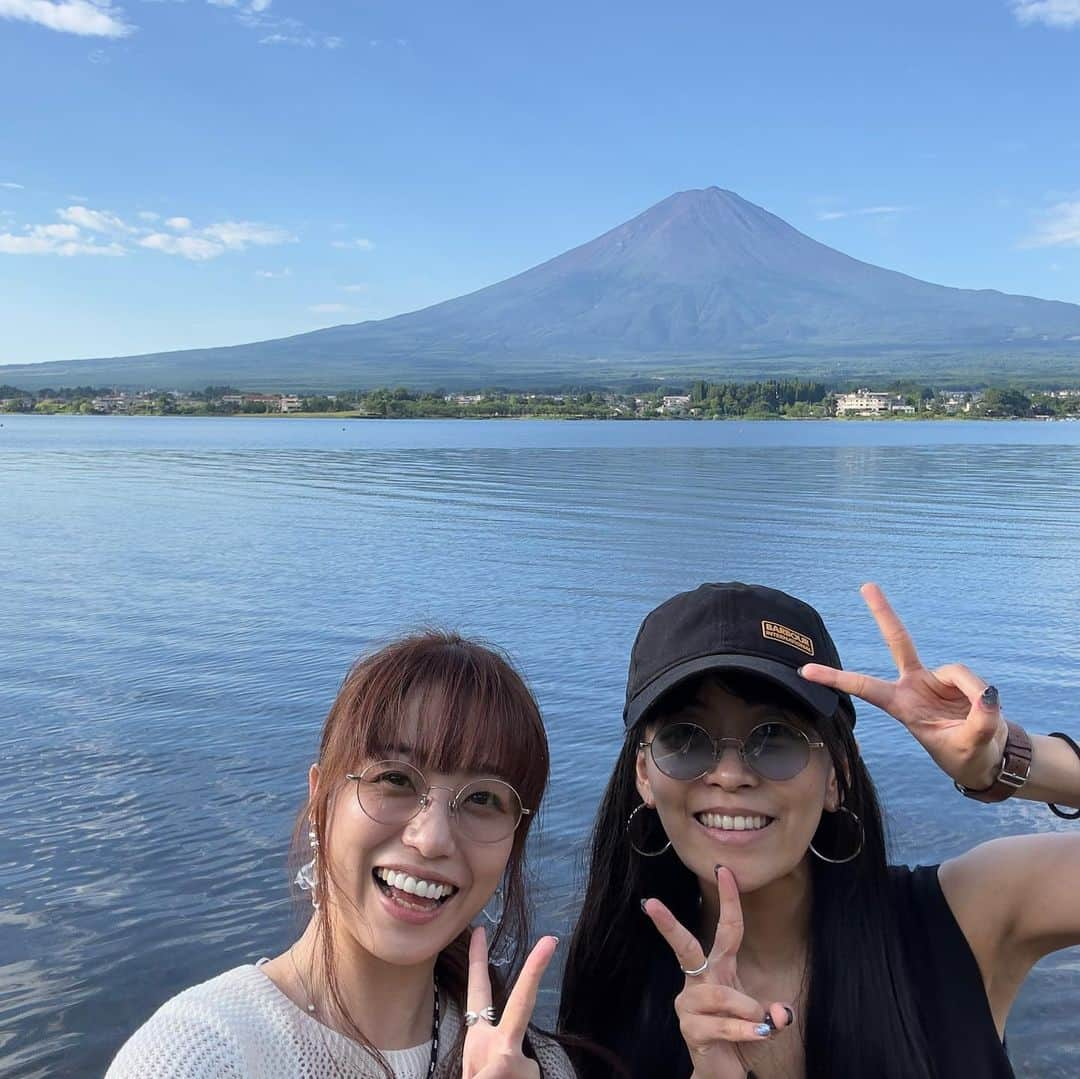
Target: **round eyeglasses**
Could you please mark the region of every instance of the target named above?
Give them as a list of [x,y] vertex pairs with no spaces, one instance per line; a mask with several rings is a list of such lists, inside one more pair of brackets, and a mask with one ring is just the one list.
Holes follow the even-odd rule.
[[432,804],[431,791],[446,790],[451,796],[447,804],[449,817],[464,837],[476,843],[494,843],[506,839],[514,833],[523,817],[530,815],[532,811],[523,807],[519,796],[512,786],[500,779],[484,777],[469,782],[455,792],[450,788],[430,785],[418,769],[404,761],[384,760],[369,765],[358,774],[347,774],[346,778],[356,783],[357,797],[361,810],[377,823],[403,825]]
[[811,740],[804,731],[786,722],[772,721],[755,726],[744,740],[735,738],[714,738],[703,728],[693,723],[683,722],[672,723],[658,730],[651,741],[638,742],[638,749],[648,749],[656,766],[666,775],[677,780],[692,781],[703,777],[713,770],[728,745],[736,748],[745,765],[762,778],[770,780],[785,780],[793,778],[807,767],[812,751],[824,748],[824,742]]

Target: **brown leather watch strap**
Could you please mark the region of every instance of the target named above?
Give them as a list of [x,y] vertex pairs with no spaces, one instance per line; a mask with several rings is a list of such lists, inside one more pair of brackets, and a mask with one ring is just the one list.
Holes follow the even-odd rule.
[[1032,759],[1032,743],[1026,731],[1018,725],[1007,721],[1008,734],[1000,770],[994,782],[988,787],[981,789],[972,789],[955,782],[956,788],[967,797],[986,803],[1000,802],[1015,794],[1027,781]]

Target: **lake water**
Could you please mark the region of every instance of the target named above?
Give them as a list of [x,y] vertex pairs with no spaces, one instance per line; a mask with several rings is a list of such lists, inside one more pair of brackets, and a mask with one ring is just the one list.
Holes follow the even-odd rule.
[[[358,653],[406,629],[437,622],[504,644],[528,674],[549,722],[554,775],[533,858],[541,927],[567,932],[577,893],[573,867],[622,733],[620,716],[628,651],[641,618],[658,601],[704,580],[754,580],[794,592],[822,609],[847,665],[886,674],[890,659],[856,593],[861,580],[879,580],[908,622],[928,663],[964,660],[999,685],[1007,711],[1036,731],[1077,730],[1080,692],[1080,423],[601,423],[145,419],[0,416],[0,730],[0,1074],[23,1077],[100,1075],[119,1043],[162,1001],[183,987],[285,946],[296,923],[285,874],[286,845],[322,721],[344,671]],[[936,862],[994,835],[1070,828],[1036,803],[986,807],[963,799],[894,721],[861,706],[859,737],[888,809],[897,861]],[[1008,1034],[1019,1075],[1049,1079],[1080,1074],[1080,955],[1073,949],[1040,964],[1015,1007]]]

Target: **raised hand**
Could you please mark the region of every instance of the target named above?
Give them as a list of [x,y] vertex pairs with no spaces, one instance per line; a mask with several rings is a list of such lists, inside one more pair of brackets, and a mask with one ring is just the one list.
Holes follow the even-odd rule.
[[737,885],[731,870],[718,866],[716,874],[721,913],[708,957],[694,935],[676,919],[662,902],[654,898],[643,901],[642,908],[671,948],[686,978],[683,990],[674,1001],[682,1035],[690,1054],[696,1079],[745,1079],[749,1070],[738,1046],[767,1041],[774,1031],[790,1025],[794,1015],[784,1004],[774,1003],[767,1008],[744,992],[737,976],[737,958],[743,935],[743,920]]
[[523,1040],[534,1009],[540,982],[559,941],[554,937],[544,937],[535,945],[524,963],[501,1017],[496,1020],[491,1012],[492,994],[489,973],[486,934],[482,926],[474,929],[470,940],[466,1023],[470,1023],[464,1040],[462,1079],[538,1079],[540,1072],[537,1063],[523,1055]]
[[856,696],[880,708],[902,723],[950,778],[969,788],[980,789],[991,785],[998,772],[1008,734],[998,703],[997,691],[962,664],[950,664],[931,671],[921,663],[911,637],[877,585],[868,582],[860,590],[894,659],[899,677],[891,682],[854,672],[842,671],[818,664],[808,664],[800,670],[804,678]]

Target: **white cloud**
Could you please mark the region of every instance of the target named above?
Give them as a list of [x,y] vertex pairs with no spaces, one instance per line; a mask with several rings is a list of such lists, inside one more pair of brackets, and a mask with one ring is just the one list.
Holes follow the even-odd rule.
[[158,213],[150,211],[140,211],[137,216],[143,220],[149,222],[155,222],[159,220],[160,216]]
[[294,241],[298,238],[286,230],[262,223],[243,221],[224,221],[193,230],[190,219],[178,217],[167,220],[166,224],[180,230],[179,222],[186,222],[182,234],[152,232],[139,240],[140,246],[167,254],[180,256],[195,261],[204,261],[218,257],[229,251],[243,251],[252,246],[270,246]]
[[277,33],[274,33],[262,38],[257,42],[261,45],[293,44],[311,48],[314,44],[314,39],[309,36],[304,38]]
[[24,185],[13,182],[0,182],[0,188],[3,188],[13,190],[25,190]]
[[235,19],[243,25],[261,34],[258,44],[273,46],[280,45],[307,48],[337,49],[345,45],[342,37],[311,28],[295,17],[279,16],[270,12],[271,0],[207,0],[207,2],[233,11]]
[[135,28],[125,21],[123,12],[117,8],[113,8],[109,0],[24,0],[0,0],[0,17],[34,23],[56,31],[84,36],[120,38],[131,34]]
[[351,293],[364,293],[369,290],[369,286],[365,283],[356,283],[358,284],[353,284],[342,286],[343,291]]
[[851,217],[885,215],[890,215],[905,212],[907,207],[899,206],[881,205],[851,210],[837,211],[824,211],[818,213],[818,220],[825,221],[837,220]]
[[272,0],[248,0],[244,2],[240,0],[206,0],[210,5],[233,9],[248,14],[260,14],[271,8]]
[[[262,223],[245,221],[223,221],[195,229],[187,217],[172,217],[165,223],[175,231],[165,233],[146,225],[132,226],[115,214],[76,205],[57,210],[60,223],[26,226],[21,235],[5,233],[0,253],[15,254],[126,254],[131,250],[118,241],[129,240],[142,248],[198,261],[216,258],[228,252],[241,252],[256,246],[268,246],[295,241],[296,237],[284,229]],[[156,221],[159,215],[143,210],[138,216],[144,221]],[[100,242],[94,234],[110,237],[110,243]]]
[[347,249],[354,249],[370,251],[375,249],[375,243],[369,239],[365,238],[359,238],[351,240],[338,240],[332,241],[332,246],[336,248]]
[[202,234],[231,250],[244,250],[249,246],[268,246],[297,241],[296,237],[284,229],[256,222],[238,221],[226,221],[207,226],[201,230]]
[[309,306],[308,310],[314,313],[326,314],[337,313],[342,313],[349,310],[348,306],[340,303],[321,303]]
[[57,224],[30,226],[20,235],[9,233],[0,233],[0,253],[16,255],[56,255],[64,257],[83,255],[122,256],[128,252],[114,241],[107,244],[99,243],[94,237],[84,237],[76,225],[63,223]]
[[140,246],[167,254],[180,256],[193,261],[204,261],[223,255],[226,249],[220,244],[197,236],[179,236],[163,233],[152,233],[141,238],[138,242]]
[[[267,35],[259,40],[259,45],[286,45],[307,48],[339,49],[344,45],[344,40],[341,36],[329,35],[319,31],[301,30],[297,31],[284,32],[278,31]],[[286,20],[282,20],[282,26]]]
[[1052,206],[1044,215],[1036,232],[1020,245],[1029,248],[1050,247],[1080,247],[1080,201],[1064,201]]
[[101,233],[116,232],[129,233],[135,231],[117,216],[108,212],[92,210],[84,206],[74,205],[65,209],[57,210],[58,216],[64,221],[83,229]]
[[280,271],[262,270],[257,270],[255,276],[265,279],[279,279],[286,278],[291,276],[291,271],[288,267]]
[[1080,0],[1013,0],[1013,11],[1020,23],[1026,25],[1038,23],[1057,28],[1071,28],[1080,25]]

